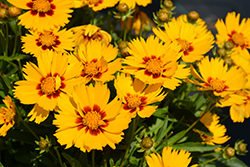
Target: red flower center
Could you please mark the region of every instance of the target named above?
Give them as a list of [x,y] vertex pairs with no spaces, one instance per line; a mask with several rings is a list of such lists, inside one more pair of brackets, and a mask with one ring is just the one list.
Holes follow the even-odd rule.
[[54,14],[54,10],[56,7],[55,5],[51,3],[54,0],[31,0],[33,1],[26,4],[30,9],[31,7],[31,14],[34,16],[38,14],[39,14],[39,17],[45,17],[47,15],[52,16]]

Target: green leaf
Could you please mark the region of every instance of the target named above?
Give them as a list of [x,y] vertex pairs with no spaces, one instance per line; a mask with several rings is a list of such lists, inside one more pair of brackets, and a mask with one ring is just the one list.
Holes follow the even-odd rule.
[[63,157],[69,162],[72,167],[82,167],[79,161],[76,159],[72,157],[68,154],[64,153],[62,153]]
[[166,129],[168,125],[168,116],[165,117],[167,118],[165,118],[163,126],[161,127],[159,132],[157,136],[156,142],[160,142],[168,132],[167,133]]
[[169,146],[170,145],[171,146],[176,139],[180,137],[178,136],[180,136],[186,131],[185,130],[178,132],[178,133],[171,137],[167,140]]
[[212,145],[204,144],[196,142],[187,142],[185,143],[173,145],[173,148],[175,148],[179,150],[182,149],[192,152],[201,152],[212,151],[218,148],[219,147],[221,146],[219,145]]

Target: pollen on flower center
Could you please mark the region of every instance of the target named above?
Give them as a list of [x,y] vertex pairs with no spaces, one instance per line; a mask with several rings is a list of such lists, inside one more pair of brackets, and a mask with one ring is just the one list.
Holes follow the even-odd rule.
[[91,62],[86,64],[85,63],[84,72],[88,75],[93,76],[98,74],[99,72],[99,68],[96,62]]
[[102,119],[101,121],[101,116],[98,112],[94,111],[90,111],[86,113],[82,120],[83,121],[83,125],[88,126],[88,128],[90,128],[92,130],[97,130],[100,125],[105,125],[105,123]]
[[149,59],[151,60],[147,61],[146,66],[146,70],[151,73],[156,74],[161,74],[163,70],[162,61],[158,59]]
[[45,94],[50,95],[56,92],[57,90],[56,88],[58,87],[56,83],[56,78],[54,77],[48,77],[44,79],[41,84],[41,91]]
[[218,92],[219,92],[223,91],[225,87],[224,82],[217,78],[216,79],[212,78],[211,79],[209,82],[210,85],[213,89],[214,90]]
[[132,109],[133,109],[140,106],[142,102],[141,101],[141,97],[140,97],[137,95],[131,95],[129,96],[128,96],[126,100],[127,102],[128,107]]
[[190,46],[188,41],[186,40],[179,39],[178,41],[180,46],[181,46],[181,51],[185,51],[189,49]]
[[6,122],[12,122],[10,121],[14,120],[15,115],[16,113],[11,109],[7,109],[5,115]]
[[47,31],[44,32],[44,33],[40,35],[39,40],[40,43],[41,41],[41,44],[47,46],[47,47],[52,46],[56,44],[56,36],[54,36],[51,32]]
[[33,5],[32,10],[35,10],[39,12],[45,12],[43,13],[50,11],[51,7],[51,5],[49,1],[47,0],[35,0],[34,2],[33,0]]
[[241,46],[245,44],[244,38],[242,34],[236,33],[235,32],[232,36],[232,39],[234,43]]
[[104,0],[86,0],[88,1],[90,5],[98,6],[100,2],[101,3],[104,2],[102,1]]

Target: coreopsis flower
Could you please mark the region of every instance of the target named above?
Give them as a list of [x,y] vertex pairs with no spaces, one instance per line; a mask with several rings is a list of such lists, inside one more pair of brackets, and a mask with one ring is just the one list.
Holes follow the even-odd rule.
[[167,43],[175,41],[179,44],[180,48],[179,53],[183,61],[188,62],[193,62],[201,59],[205,56],[202,56],[207,53],[213,46],[214,41],[214,37],[210,31],[204,31],[204,30],[203,26],[196,26],[192,24],[183,21],[179,21],[174,18],[167,24],[165,22],[164,26],[165,30],[164,31],[159,28],[153,28],[153,32],[162,40]]
[[225,134],[227,130],[225,126],[221,124],[219,124],[219,120],[220,118],[218,115],[210,113],[206,113],[201,119],[200,121],[203,123],[212,134],[212,136],[207,135],[203,133],[198,130],[193,130],[199,133],[201,138],[202,139],[204,143],[212,145],[217,144],[222,144],[226,142],[231,138]]
[[248,50],[250,47],[250,36],[249,32],[250,28],[249,26],[250,24],[250,20],[245,18],[244,17],[239,25],[240,14],[235,15],[237,14],[234,12],[229,12],[226,17],[225,20],[225,24],[222,19],[218,19],[215,25],[216,28],[218,32],[218,34],[216,34],[217,42],[216,40],[217,45],[224,45],[224,43],[228,41],[232,41],[234,45],[234,46],[233,50],[237,52],[247,52],[247,48]]
[[35,31],[30,31],[31,34],[27,34],[20,39],[24,43],[22,47],[23,48],[23,52],[32,54],[36,57],[49,55],[53,54],[53,52],[65,52],[66,50],[71,51],[75,45],[73,40],[73,36],[72,32],[68,31],[66,31],[66,29],[59,31],[55,29],[54,30],[48,31],[46,30],[41,32]]
[[[168,146],[166,147],[164,147],[162,152],[162,156],[159,155],[161,154],[155,153],[157,154],[153,153],[148,156],[145,157],[148,165],[150,167],[187,167],[190,163],[192,159],[193,158],[189,156],[192,154],[187,151],[182,149],[179,151],[175,149],[171,149],[173,148]],[[198,165],[192,165],[192,167],[196,167]]]
[[83,2],[86,6],[87,4],[90,9],[91,7],[93,11],[99,11],[103,9],[107,9],[106,8],[115,6],[118,2],[120,0],[83,0]]
[[217,106],[222,107],[226,107],[230,106],[230,111],[229,109],[231,120],[232,118],[233,122],[239,122],[243,123],[245,119],[246,119],[250,117],[250,91],[246,89],[243,89],[236,92],[232,95],[226,96],[224,99],[220,100],[220,104],[217,104]]
[[147,85],[138,79],[136,79],[133,81],[130,75],[126,75],[123,73],[119,75],[117,75],[117,79],[115,81],[115,87],[117,91],[117,95],[121,100],[122,98],[123,106],[123,112],[132,114],[131,115],[131,117],[135,117],[138,114],[141,118],[150,117],[156,110],[157,106],[153,106],[149,105],[152,104],[156,102],[160,102],[166,96],[160,91],[162,91],[161,84],[159,84]]
[[98,27],[94,25],[90,24],[86,25],[85,25],[74,27],[70,29],[73,33],[74,34],[73,38],[75,42],[76,47],[77,46],[81,44],[87,45],[86,44],[91,40],[97,40],[101,41],[105,44],[108,45],[111,41],[112,39],[110,34]]
[[124,62],[128,66],[123,66],[124,72],[132,74],[146,84],[161,84],[165,87],[173,90],[181,83],[181,79],[186,78],[189,74],[189,68],[184,68],[185,66],[184,64],[178,65],[177,59],[179,58],[178,53],[174,48],[178,50],[178,46],[172,44],[171,46],[167,44],[164,45],[162,41],[159,41],[159,37],[150,36],[146,41],[142,38],[133,40],[129,43],[128,43],[130,55],[132,55],[125,58]]
[[19,99],[21,103],[26,104],[35,104],[33,108],[29,113],[28,116],[31,116],[29,120],[34,121],[39,124],[47,118],[50,112],[50,111],[54,110],[57,104],[57,99],[62,96],[66,96],[66,93],[70,93],[75,85],[81,82],[83,82],[81,77],[79,77],[81,71],[81,67],[79,62],[78,66],[75,62],[74,67],[68,65],[68,55],[64,54],[64,55],[60,54],[56,55],[56,54],[51,57],[37,57],[38,66],[37,66],[31,62],[29,62],[25,65],[23,69],[25,80],[15,82],[16,86],[15,85],[14,96]]
[[[137,35],[141,32],[139,31],[143,31],[145,30],[145,26],[155,27],[155,25],[152,20],[148,17],[146,13],[141,11],[138,9],[135,13],[134,18],[127,18],[126,29],[128,32],[131,28],[135,30],[135,35]],[[126,21],[121,21],[121,29],[123,29],[125,22]]]
[[84,2],[84,0],[73,0],[74,2],[74,8],[78,8],[82,7],[86,5]]
[[121,59],[119,58],[115,58],[117,57],[118,49],[116,48],[112,45],[108,45],[104,44],[100,41],[96,40],[90,40],[92,41],[88,42],[86,46],[84,45],[80,45],[77,53],[76,56],[78,59],[82,64],[82,70],[81,77],[83,77],[86,81],[86,83],[92,80],[92,81],[96,81],[107,82],[114,79],[114,75],[112,75],[121,69]]
[[9,3],[14,4],[13,5],[22,9],[29,10],[17,18],[20,20],[19,24],[23,25],[25,28],[39,31],[40,32],[45,30],[49,30],[62,27],[69,22],[69,18],[72,16],[68,13],[70,13],[74,11],[69,8],[75,7],[74,6],[73,0],[66,0],[68,1],[60,0],[12,0],[8,0]]
[[120,3],[124,3],[128,5],[128,7],[134,9],[136,6],[137,5],[141,6],[146,7],[147,5],[152,3],[152,0],[120,0],[119,4]]
[[[233,55],[231,57],[235,65],[236,65],[241,68],[245,71],[245,77],[247,78],[247,82],[245,86],[245,89],[250,89],[250,59],[245,59],[243,56]],[[246,53],[248,53],[247,51]]]
[[104,85],[97,81],[93,87],[92,85],[86,86],[83,84],[76,86],[72,94],[72,98],[70,97],[64,98],[60,98],[58,102],[58,106],[60,110],[58,110],[58,114],[55,115],[55,119],[52,123],[59,128],[54,135],[57,137],[58,141],[61,145],[66,145],[66,149],[74,145],[75,147],[80,148],[80,150],[84,152],[88,151],[89,152],[94,149],[101,150],[108,144],[112,149],[116,148],[115,144],[119,143],[122,139],[123,132],[122,131],[128,128],[128,125],[131,120],[127,114],[120,114],[122,107],[121,101],[116,98],[109,102],[110,92],[106,85]]
[[215,96],[219,96],[224,97],[227,95],[232,94],[241,89],[244,88],[247,81],[246,77],[245,76],[245,72],[240,68],[235,67],[237,66],[231,67],[229,70],[227,64],[224,63],[224,60],[220,60],[219,58],[211,58],[211,60],[210,61],[208,56],[207,56],[203,59],[202,59],[198,66],[199,66],[199,68],[200,76],[198,73],[191,64],[191,73],[194,77],[203,82],[200,82],[196,80],[191,81],[190,79],[186,79],[186,82],[192,83],[199,86],[198,90],[203,91],[212,91]]
[[14,126],[15,122],[15,118],[16,112],[15,105],[10,96],[7,95],[3,100],[3,101],[6,106],[7,107],[1,107],[0,110],[0,125],[2,125],[0,129],[0,136],[6,136],[8,130]]

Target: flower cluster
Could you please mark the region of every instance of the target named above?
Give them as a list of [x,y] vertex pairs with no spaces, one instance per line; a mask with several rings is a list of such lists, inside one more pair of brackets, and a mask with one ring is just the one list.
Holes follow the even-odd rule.
[[[1,77],[5,85],[0,84],[0,96],[4,97],[5,106],[0,107],[0,135],[12,138],[7,144],[20,140],[24,143],[31,143],[32,137],[39,148],[33,149],[41,152],[26,151],[32,153],[30,161],[34,167],[39,163],[48,164],[47,159],[54,158],[55,165],[66,166],[89,166],[91,161],[93,166],[110,166],[114,167],[133,166],[166,167],[194,167],[217,162],[225,163],[224,159],[231,160],[233,156],[227,154],[229,149],[236,150],[237,155],[243,155],[247,154],[246,144],[241,140],[235,144],[235,149],[228,146],[222,146],[232,137],[226,134],[227,130],[221,118],[221,108],[230,106],[229,114],[233,122],[241,122],[250,117],[250,55],[248,50],[250,42],[249,27],[250,19],[243,19],[239,25],[240,14],[228,13],[225,20],[219,19],[215,25],[218,32],[215,37],[207,27],[206,22],[194,11],[175,17],[173,11],[175,7],[171,0],[160,1],[160,10],[154,14],[154,21],[138,8],[151,4],[152,0],[10,0],[7,5],[0,3],[0,9],[9,9],[9,4],[13,5],[19,14],[5,17],[0,16],[6,26],[6,44],[2,59],[6,62],[0,64]],[[16,21],[14,46],[9,46],[9,21]],[[34,136],[18,137],[18,134],[26,135],[29,131]],[[206,55],[212,48],[214,55]],[[17,39],[20,34],[20,43]],[[9,54],[12,47],[12,55]],[[91,151],[92,157],[88,156]],[[7,85],[8,91],[4,89]]]

